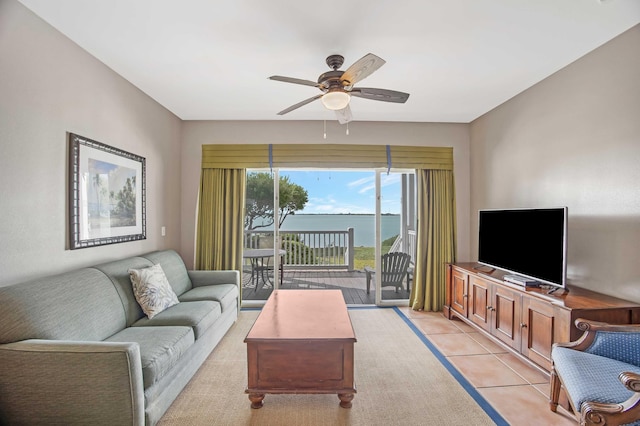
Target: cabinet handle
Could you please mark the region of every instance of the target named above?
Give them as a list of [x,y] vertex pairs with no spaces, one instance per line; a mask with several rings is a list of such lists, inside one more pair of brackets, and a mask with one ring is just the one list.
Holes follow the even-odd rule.
[[468,294],[463,294],[463,298],[467,298],[468,296]]
[[520,323],[520,327],[522,328],[526,328],[527,326],[528,325],[524,323]]
[[487,306],[486,309],[490,311],[492,311],[495,309],[491,306]]

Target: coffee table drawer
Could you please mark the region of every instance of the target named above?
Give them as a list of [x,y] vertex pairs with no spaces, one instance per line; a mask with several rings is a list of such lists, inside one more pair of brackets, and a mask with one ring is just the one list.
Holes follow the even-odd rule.
[[353,346],[351,342],[312,341],[296,342],[287,341],[283,342],[255,343],[248,346],[248,355],[250,359],[255,357],[255,362],[249,361],[249,365],[257,366],[249,369],[249,388],[262,389],[314,389],[318,390],[325,389],[329,390],[353,387],[352,369],[345,370],[345,365],[350,366],[353,362]]

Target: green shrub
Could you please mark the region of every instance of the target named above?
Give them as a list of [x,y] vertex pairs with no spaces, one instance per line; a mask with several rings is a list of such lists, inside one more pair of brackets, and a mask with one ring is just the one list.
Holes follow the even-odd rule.
[[285,263],[293,263],[297,259],[302,259],[303,263],[311,265],[316,263],[316,257],[312,249],[302,242],[298,234],[281,234],[282,243],[282,247],[286,248]]

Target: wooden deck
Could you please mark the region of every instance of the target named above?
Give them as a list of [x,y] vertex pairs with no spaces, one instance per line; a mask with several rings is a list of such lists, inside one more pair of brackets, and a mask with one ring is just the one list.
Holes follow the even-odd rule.
[[[285,268],[281,289],[341,289],[345,300],[348,305],[375,304],[375,277],[373,281],[370,294],[366,294],[366,274],[362,271],[322,270],[292,270]],[[244,274],[242,300],[253,301],[266,300],[272,292],[272,287],[270,283],[260,286],[258,291],[255,291],[255,286],[249,274]],[[409,294],[404,286],[397,294],[393,287],[384,287],[382,293],[382,300],[403,299],[409,299]]]

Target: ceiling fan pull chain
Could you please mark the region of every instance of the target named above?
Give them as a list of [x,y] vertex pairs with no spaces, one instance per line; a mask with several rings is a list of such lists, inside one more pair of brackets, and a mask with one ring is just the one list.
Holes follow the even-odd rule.
[[348,137],[349,133],[349,122],[345,123],[347,124],[346,130],[346,134]]
[[326,132],[326,118],[324,121],[324,139],[328,138],[327,137]]

